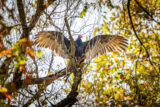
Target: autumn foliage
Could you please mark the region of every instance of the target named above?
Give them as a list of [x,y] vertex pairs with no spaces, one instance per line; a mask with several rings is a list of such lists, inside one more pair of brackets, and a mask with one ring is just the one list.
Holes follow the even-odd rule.
[[[26,1],[18,0],[14,1],[6,0],[1,0],[0,3],[0,106],[27,106],[31,105],[40,106],[70,106],[74,105],[87,106],[97,106],[101,107],[110,106],[115,106],[119,107],[126,106],[160,106],[160,27],[160,0],[113,0],[115,1],[109,0],[85,1],[73,0],[75,1],[55,0],[24,0]],[[36,34],[40,31],[47,28],[51,28],[55,30],[61,31],[69,35],[69,31],[73,35],[84,33],[86,40],[90,39],[90,35],[105,34],[118,34],[128,39],[128,46],[126,52],[117,52],[109,53],[99,56],[92,60],[79,63],[75,63],[74,58],[70,57],[65,61],[65,67],[61,64],[57,65],[55,64],[61,61],[55,56],[54,52],[37,47],[34,43]],[[100,22],[96,25],[92,20],[94,26],[89,26],[93,24],[87,24],[88,19],[93,19],[90,15],[94,13],[94,18]],[[70,31],[67,28],[64,19],[65,17],[69,23]],[[85,33],[86,29],[93,29],[92,32]],[[83,21],[86,20],[86,25],[81,26]],[[78,30],[76,29],[75,25],[80,26]],[[80,22],[81,24],[75,24]]]

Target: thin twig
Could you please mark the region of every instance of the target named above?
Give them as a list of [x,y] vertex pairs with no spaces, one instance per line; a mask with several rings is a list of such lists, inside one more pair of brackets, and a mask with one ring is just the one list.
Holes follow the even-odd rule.
[[136,0],[135,1],[142,10],[153,20],[157,23],[160,24],[160,22],[156,21],[153,17],[153,15],[148,12],[147,9],[146,9]]
[[52,52],[52,54],[50,64],[48,70],[49,73],[51,71],[52,63],[53,65],[54,56],[54,52]]
[[138,40],[145,50],[150,63],[153,67],[154,67],[154,66],[150,58],[150,55],[147,49],[144,45],[142,41],[140,39],[135,29],[132,19],[130,11],[130,1],[132,0],[128,0],[127,6],[129,18],[131,22],[131,25],[133,29],[135,35]]

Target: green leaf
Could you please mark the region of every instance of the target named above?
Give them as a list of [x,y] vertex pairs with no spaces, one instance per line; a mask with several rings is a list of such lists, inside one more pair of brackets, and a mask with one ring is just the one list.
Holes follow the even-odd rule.
[[8,40],[5,41],[11,46],[13,44]]
[[39,59],[42,55],[44,58],[44,53],[42,51],[38,50],[36,53],[36,55]]
[[88,9],[88,3],[85,3],[85,5],[82,12],[80,14],[80,18],[83,18],[81,17],[86,16],[86,13]]

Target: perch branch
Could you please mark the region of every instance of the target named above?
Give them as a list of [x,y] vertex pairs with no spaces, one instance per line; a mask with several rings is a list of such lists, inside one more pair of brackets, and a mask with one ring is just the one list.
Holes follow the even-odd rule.
[[80,84],[82,77],[81,78],[82,74],[81,68],[80,70],[79,68],[77,72],[75,76],[74,74],[74,81],[72,85],[71,91],[70,92],[65,99],[64,99],[52,107],[57,107],[70,106],[74,104],[77,100],[76,98],[78,95],[77,89],[78,91],[78,85]]
[[64,18],[66,26],[68,31],[69,37],[71,44],[71,52],[74,59],[75,56],[75,47],[74,40],[71,34],[70,29],[67,18],[65,16],[65,20]]

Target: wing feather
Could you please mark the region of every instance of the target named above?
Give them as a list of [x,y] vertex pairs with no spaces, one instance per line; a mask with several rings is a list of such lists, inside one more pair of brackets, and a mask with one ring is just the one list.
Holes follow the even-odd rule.
[[126,49],[128,42],[127,44],[127,39],[121,36],[115,35],[100,35],[98,36],[97,36],[86,42],[83,42],[84,46],[84,49],[85,55],[87,59],[91,59],[95,57],[100,54],[101,55],[107,53],[105,52],[120,51],[125,50],[125,47]]
[[54,51],[59,55],[63,57],[67,57],[68,55],[68,54],[70,47],[70,41],[64,36],[63,35],[61,32],[53,31],[42,31],[37,34],[35,44],[39,45],[38,46],[51,49],[53,51]]

